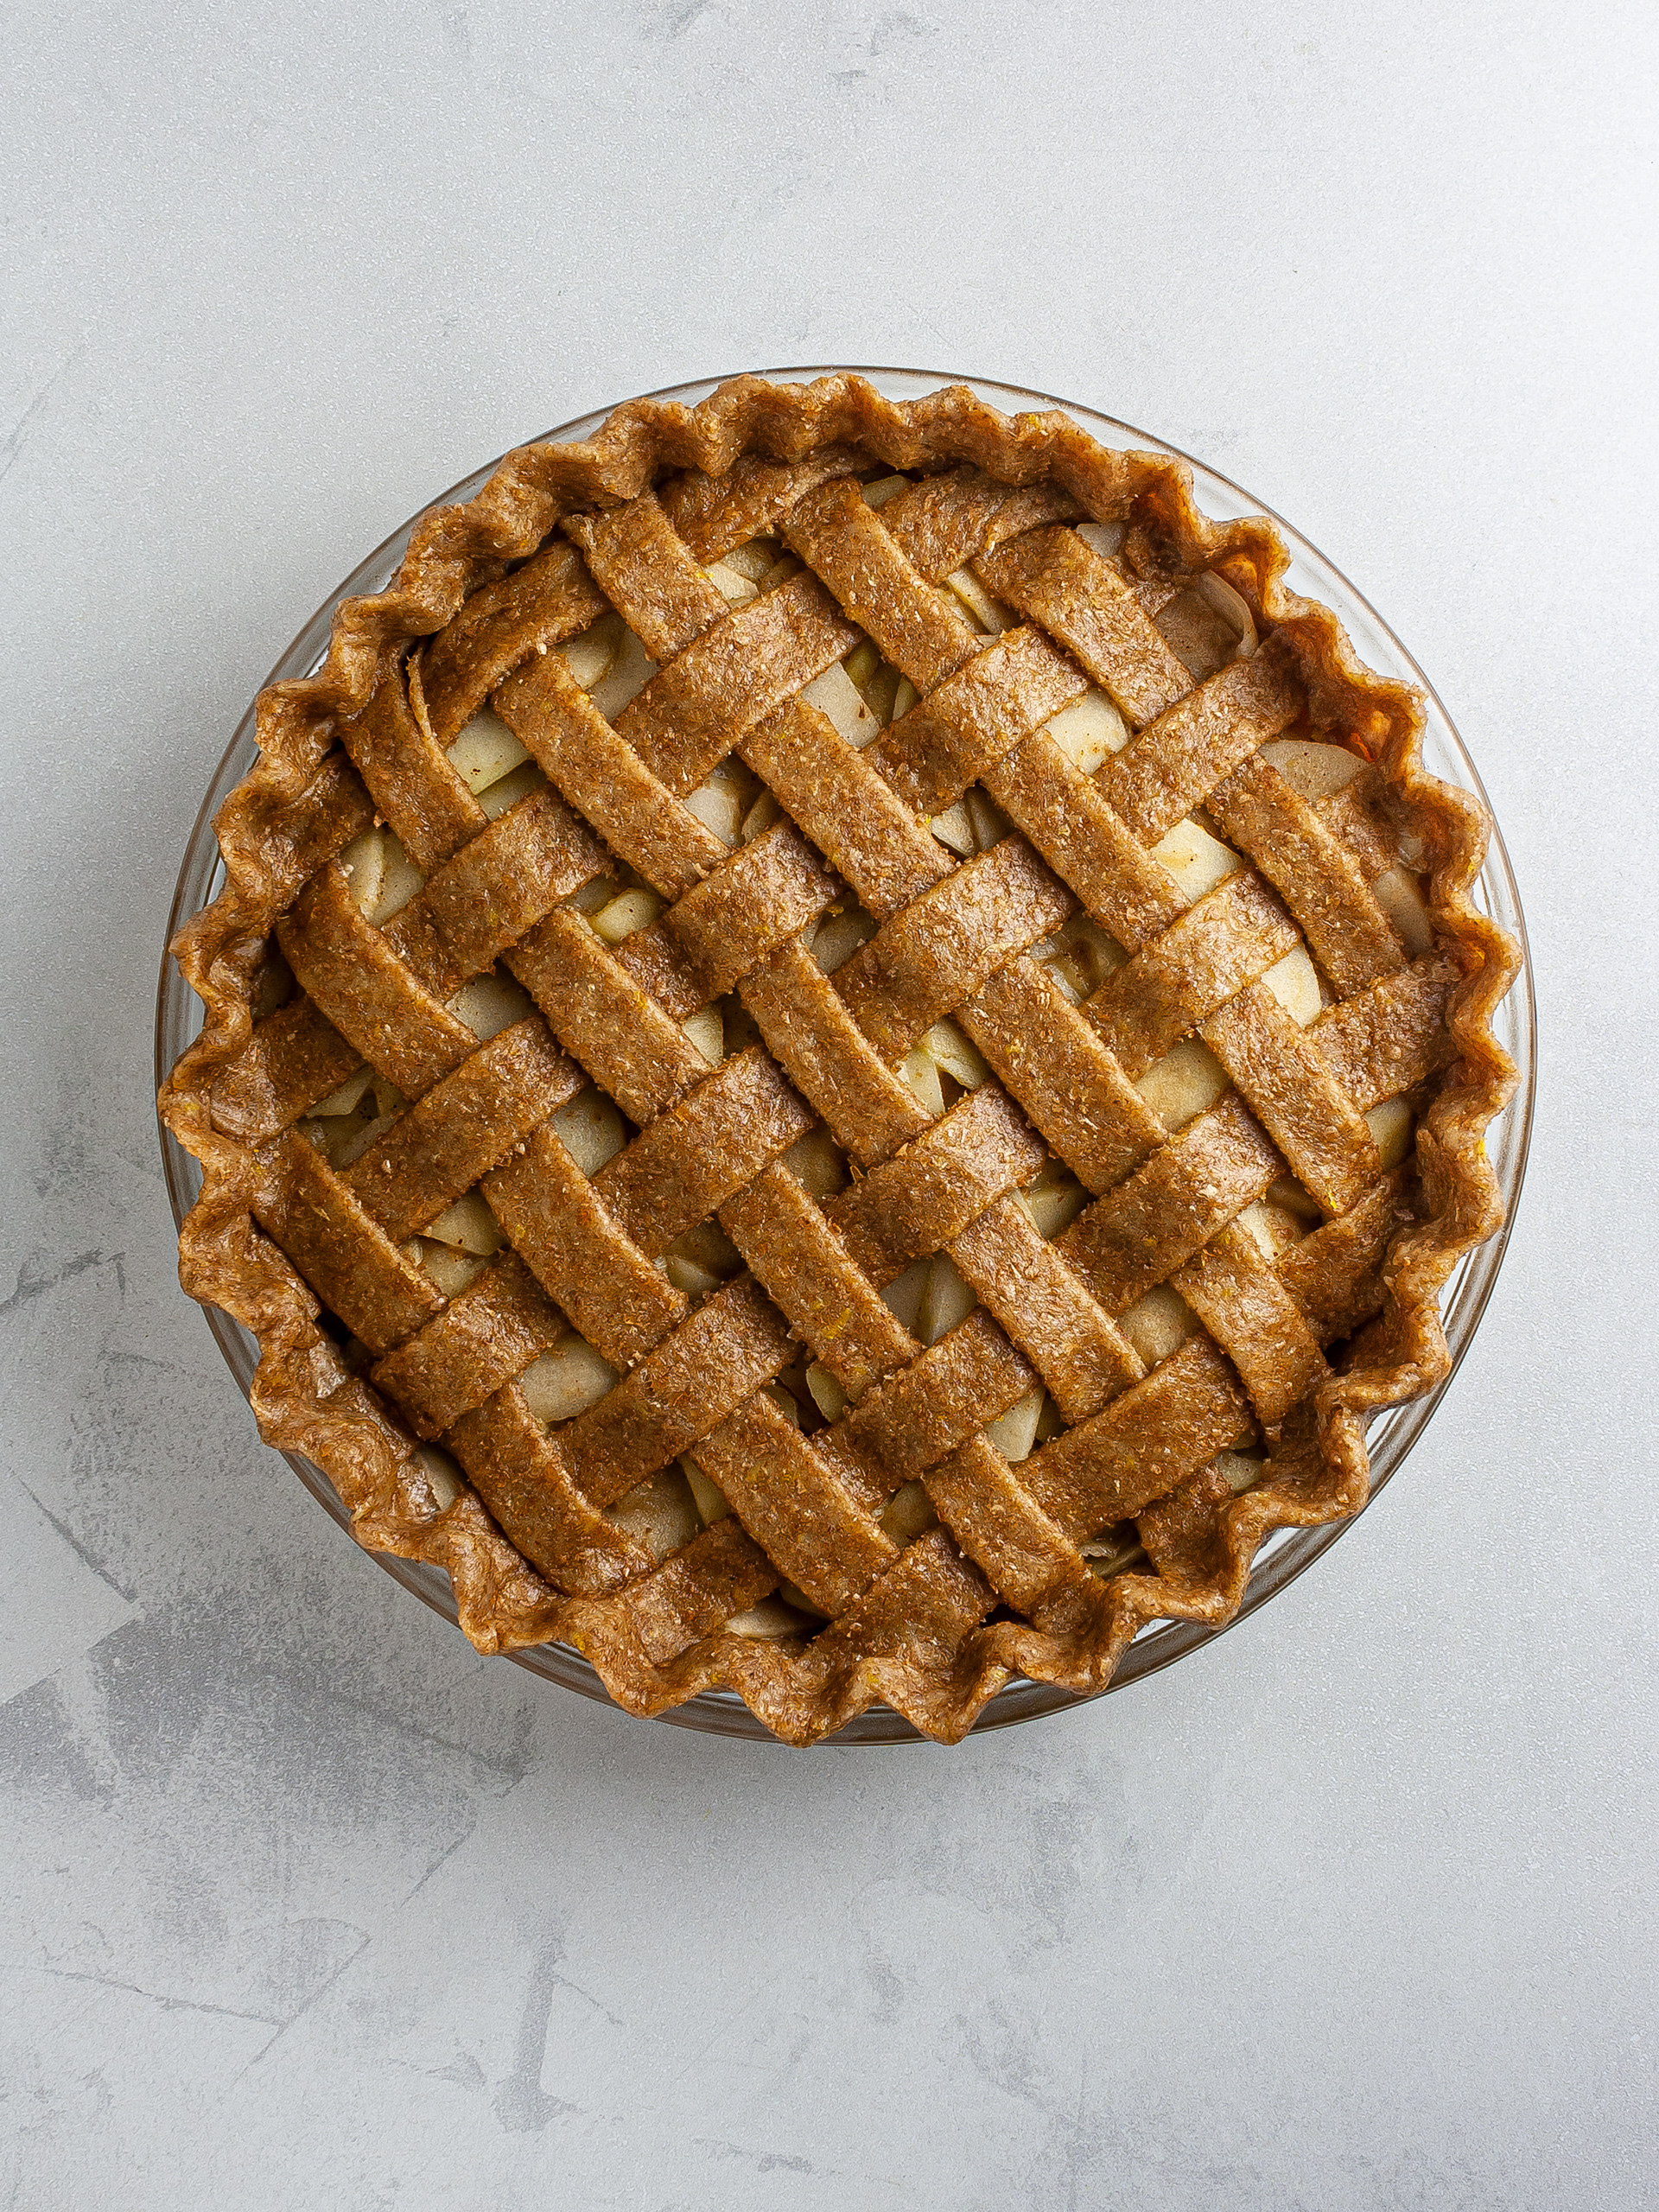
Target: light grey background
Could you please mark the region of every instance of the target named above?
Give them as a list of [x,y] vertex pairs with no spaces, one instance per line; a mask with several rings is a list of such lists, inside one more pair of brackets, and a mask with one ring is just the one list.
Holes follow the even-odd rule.
[[[1020,4],[270,5],[126,3],[10,14],[0,149],[6,893],[0,1462],[11,1548],[0,1656],[5,2034],[0,2179],[16,2206],[711,2208],[1637,2206],[1655,2199],[1655,1109],[1653,12],[1645,5]],[[1370,594],[1435,678],[1490,784],[1529,905],[1542,1020],[1540,1122],[1518,1232],[1478,1344],[1422,1446],[1360,1528],[1287,1595],[1217,1647],[1103,1705],[961,1748],[798,1756],[641,1724],[482,1661],[339,1536],[254,1433],[198,1313],[176,1292],[149,1090],[150,994],[176,861],[208,772],[266,667],[334,581],[424,499],[516,439],[637,389],[764,362],[842,358],[954,367],[1068,394],[1189,448],[1287,513]]]

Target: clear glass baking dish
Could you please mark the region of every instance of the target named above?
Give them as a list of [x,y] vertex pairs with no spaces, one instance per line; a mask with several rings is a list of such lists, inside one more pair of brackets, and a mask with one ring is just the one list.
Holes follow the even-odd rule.
[[[909,400],[961,383],[1006,413],[1061,407],[1104,444],[1176,455],[1191,467],[1198,506],[1219,522],[1255,513],[1271,516],[1293,554],[1288,588],[1332,609],[1344,626],[1359,658],[1376,672],[1421,686],[1428,700],[1424,765],[1434,775],[1486,798],[1477,771],[1427,677],[1382,619],[1336,567],[1269,507],[1177,448],[1120,421],[1039,392],[938,372],[869,368],[859,371],[889,397]],[[1497,1281],[1521,1192],[1534,1108],[1535,1036],[1532,976],[1519,898],[1502,836],[1495,826],[1475,899],[1522,944],[1522,968],[1496,1020],[1497,1035],[1520,1071],[1515,1097],[1489,1130],[1486,1147],[1505,1199],[1505,1226],[1452,1272],[1440,1300],[1452,1365],[1444,1381],[1423,1399],[1379,1414],[1369,1430],[1372,1497],[1398,1471],[1452,1383]],[[213,772],[184,854],[166,937],[215,897],[224,879],[213,817],[257,756],[251,703]],[[420,517],[414,516],[361,563],[303,626],[266,681],[310,676],[323,663],[334,611],[346,598],[386,588]],[[1315,1529],[1275,1531],[1259,1554],[1235,1626],[1286,1587],[1355,1525],[1353,1519]],[[201,1005],[163,952],[155,1024],[156,1086],[200,1028]],[[1145,1627],[1125,1655],[1106,1695],[1167,1666],[1227,1631],[1162,1621]],[[776,1740],[733,1693],[709,1692],[661,1716],[676,1726],[772,1742]],[[1017,1679],[990,1700],[974,1725],[982,1732],[1023,1721],[1084,1700],[1071,1692]],[[601,1701],[610,1701],[596,1672],[574,1649],[552,1644],[511,1655],[525,1670]],[[384,1554],[372,1554],[385,1571],[452,1623],[457,1615],[448,1580],[438,1568]],[[206,1319],[240,1389],[246,1395],[258,1356],[254,1338],[219,1310],[206,1309]],[[181,1222],[200,1187],[197,1165],[163,1127],[160,1134],[165,1175],[175,1217]],[[887,1707],[876,1707],[829,1739],[847,1745],[922,1740],[906,1720]],[[288,1462],[318,1503],[348,1531],[350,1518],[325,1473],[291,1452]],[[607,407],[543,434],[553,442],[591,436],[612,410]],[[441,495],[443,504],[473,498],[497,465],[492,461]],[[653,395],[695,405],[724,379],[711,378]],[[835,371],[823,367],[766,370],[773,380],[804,381]]]

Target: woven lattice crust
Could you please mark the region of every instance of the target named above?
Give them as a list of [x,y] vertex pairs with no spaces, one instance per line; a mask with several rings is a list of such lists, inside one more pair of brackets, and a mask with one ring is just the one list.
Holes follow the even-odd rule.
[[[1490,1027],[1517,954],[1469,900],[1487,831],[1475,803],[1424,775],[1417,696],[1359,668],[1333,615],[1284,589],[1285,549],[1266,523],[1209,524],[1178,463],[1102,448],[1062,414],[1006,418],[957,388],[905,405],[845,375],[801,388],[738,378],[695,410],[646,400],[618,410],[594,441],[510,454],[474,501],[425,517],[390,591],[342,606],[322,673],[261,695],[258,763],[218,817],[228,884],[173,948],[207,1012],[160,1106],[205,1178],[181,1237],[181,1281],[257,1336],[253,1405],[265,1438],[326,1469],[365,1544],[442,1565],[480,1649],[574,1643],[623,1705],[646,1714],[727,1685],[787,1741],[815,1741],[880,1700],[951,1741],[1011,1675],[1098,1689],[1142,1623],[1230,1618],[1266,1534],[1351,1515],[1366,1498],[1365,1417],[1429,1389],[1447,1367],[1435,1298],[1452,1264],[1500,1219],[1481,1135],[1514,1080]],[[502,1232],[495,1257],[442,1286],[421,1261],[423,1233],[465,1198]],[[319,1100],[371,1072],[395,1103],[354,1158],[308,1141]],[[385,821],[419,887],[376,926],[340,859]],[[621,616],[648,676],[607,710],[562,646]],[[814,700],[863,651],[900,687],[882,728],[846,735]],[[614,1382],[550,1427],[526,1395],[538,1361],[575,1340]],[[666,1540],[626,1508],[683,1453],[720,1507]],[[558,1134],[592,1079],[638,1132],[588,1176]],[[1343,746],[1370,766],[1328,798],[1298,791],[1273,764],[1284,736]],[[971,1311],[925,1342],[892,1286],[941,1254]],[[513,735],[526,771],[474,794],[457,741],[487,702]],[[1200,1054],[1219,1085],[1208,1107],[1168,1128],[1148,1102],[1173,1051]],[[1181,626],[1205,619],[1196,577],[1240,610],[1249,642],[1201,678]],[[766,797],[745,842],[712,830],[697,794],[730,763]],[[1230,872],[1192,894],[1164,862],[1196,810],[1229,850]],[[1413,953],[1381,898],[1402,850],[1424,870],[1428,934]],[[690,1295],[665,1255],[709,1222],[736,1271]],[[641,926],[597,935],[582,904],[594,881],[639,886]],[[1045,961],[1075,927],[1115,950],[1084,995]],[[929,1103],[904,1071],[948,1030],[965,1072]],[[1080,761],[1054,719],[1102,702],[1118,749]],[[1414,1155],[1390,1170],[1377,1149],[1376,1109],[1403,1096],[1415,1115]],[[1312,957],[1325,1010],[1287,1014],[1275,963]],[[1046,1235],[1021,1189],[1063,1170],[1074,1218]],[[1248,1225],[1281,1188],[1308,1211],[1282,1249]],[[1040,1395],[1046,1440],[1007,1457],[995,1424]],[[850,907],[864,939],[830,974],[810,948]],[[764,541],[781,557],[756,588],[733,582],[724,558]],[[1185,1336],[1147,1356],[1149,1298],[1186,1315]],[[851,1173],[815,1194],[798,1149],[817,1142]],[[810,1354],[822,1422],[776,1387]],[[513,1015],[480,1024],[466,995],[493,974]],[[723,1057],[692,1041],[715,1002],[729,1007]],[[953,847],[947,824],[966,807],[993,831]]]

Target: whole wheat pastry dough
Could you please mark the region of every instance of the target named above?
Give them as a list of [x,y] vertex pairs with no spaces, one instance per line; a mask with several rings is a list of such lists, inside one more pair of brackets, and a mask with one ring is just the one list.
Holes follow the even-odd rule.
[[740,378],[697,406],[633,402],[587,443],[521,448],[471,503],[426,516],[390,590],[341,607],[323,671],[261,695],[258,763],[218,817],[227,887],[174,947],[207,1011],[160,1103],[205,1179],[181,1238],[182,1282],[257,1334],[261,1432],[329,1473],[364,1543],[442,1565],[480,1649],[573,1643],[626,1707],[648,1714],[726,1685],[787,1741],[815,1741],[880,1700],[950,1741],[1012,1675],[1098,1690],[1142,1623],[1230,1618],[1265,1535],[1352,1514],[1366,1497],[1365,1417],[1428,1389],[1447,1367],[1435,1293],[1500,1214],[1481,1135],[1513,1083],[1490,1027],[1516,950],[1469,901],[1487,832],[1477,804],[1423,774],[1417,696],[1359,668],[1333,615],[1285,590],[1286,550],[1265,522],[1208,523],[1179,463],[1103,448],[1061,413],[1004,417],[959,388],[903,405],[843,375],[801,388]]

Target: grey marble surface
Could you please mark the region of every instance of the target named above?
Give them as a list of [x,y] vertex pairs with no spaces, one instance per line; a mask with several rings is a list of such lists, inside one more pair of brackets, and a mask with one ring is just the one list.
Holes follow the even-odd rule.
[[[0,1354],[10,1560],[0,1640],[4,1916],[0,2183],[18,2207],[1636,2207],[1655,2198],[1655,1106],[1653,15],[1639,5],[1154,6],[721,3],[226,10],[136,3],[14,13],[5,43],[0,432],[7,868]],[[518,437],[637,389],[762,362],[844,358],[953,367],[1066,393],[1191,448],[1288,515],[1378,603],[1433,677],[1488,780],[1528,902],[1543,1033],[1534,1166],[1505,1273],[1465,1369],[1407,1470],[1317,1570],[1226,1642],[1121,1697],[962,1749],[792,1755],[634,1721],[484,1662],[337,1535],[255,1434],[199,1315],[176,1291],[149,1096],[150,995],[176,861],[211,766],[269,663],[335,580],[426,497]]]

